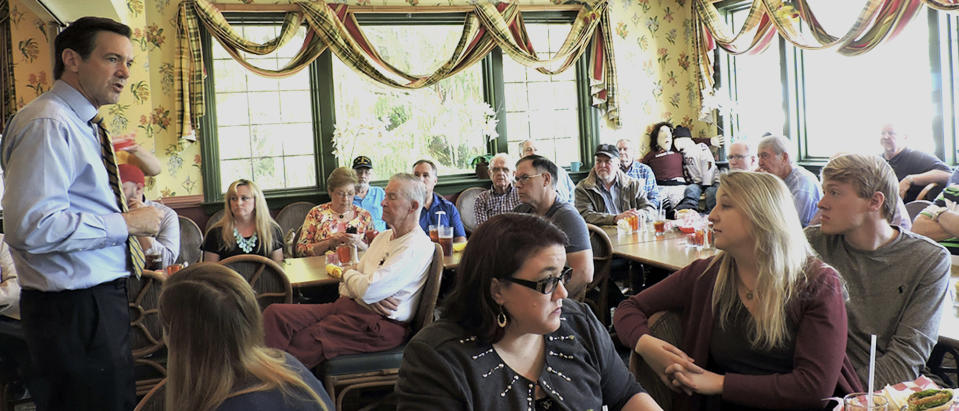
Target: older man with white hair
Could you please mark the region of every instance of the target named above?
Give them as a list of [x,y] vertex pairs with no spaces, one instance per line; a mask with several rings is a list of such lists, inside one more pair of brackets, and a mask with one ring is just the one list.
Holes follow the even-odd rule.
[[477,225],[482,224],[490,218],[498,214],[511,211],[520,204],[518,194],[513,185],[514,181],[514,173],[513,164],[508,154],[504,153],[499,153],[491,159],[489,170],[493,187],[477,196],[474,207],[474,215]]
[[769,136],[760,140],[758,144],[759,169],[781,178],[789,189],[794,198],[794,203],[799,214],[802,226],[808,226],[818,210],[817,204],[822,197],[821,185],[815,175],[794,163],[788,149],[789,145],[788,140],[780,136]]
[[755,171],[757,168],[757,156],[750,142],[744,140],[740,140],[730,144],[727,157],[729,164],[730,170]]
[[400,172],[391,178],[386,188],[386,196],[382,203],[384,220],[391,228],[376,236],[358,264],[353,267],[346,267],[340,278],[339,297],[335,302],[326,304],[271,304],[263,313],[265,341],[268,346],[289,352],[307,366],[313,368],[328,359],[345,354],[380,351],[396,347],[405,340],[409,332],[409,325],[425,284],[434,249],[427,234],[419,228],[419,216],[427,197],[427,189],[418,177]]

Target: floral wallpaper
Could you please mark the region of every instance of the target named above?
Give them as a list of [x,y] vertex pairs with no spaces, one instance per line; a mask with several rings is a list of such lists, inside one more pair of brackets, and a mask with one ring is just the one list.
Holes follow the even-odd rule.
[[601,133],[603,141],[612,143],[621,138],[630,139],[643,155],[648,150],[649,142],[648,134],[653,124],[662,121],[669,121],[675,125],[683,125],[690,128],[694,137],[712,137],[716,132],[715,126],[699,120],[700,110],[693,39],[692,13],[694,8],[690,0],[610,0],[610,13],[613,27],[614,49],[617,63],[620,95],[622,126],[618,131],[603,127]]
[[11,0],[9,4],[12,35],[11,43],[13,50],[15,89],[16,100],[18,108],[22,107],[36,97],[48,90],[52,86],[53,80],[52,69],[53,65],[52,60],[53,26],[48,26],[18,0]]
[[[690,127],[695,136],[707,137],[716,132],[714,127],[698,120],[699,114],[692,46],[691,5],[690,0],[609,0],[619,81],[622,129],[601,128],[601,138],[605,143],[628,137],[644,152],[648,145],[647,130],[654,123],[665,120]],[[133,136],[141,146],[154,152],[163,165],[163,173],[147,181],[147,197],[153,198],[202,194],[200,144],[178,140],[173,122],[175,110],[176,17],[178,0],[126,0],[125,22],[134,30],[132,38],[136,56],[134,69],[128,82],[129,92],[123,94],[119,103],[100,109],[113,136]],[[11,0],[14,45],[17,53],[15,74],[18,103],[25,104],[52,85],[52,37],[43,30],[42,22],[19,4],[20,0]],[[471,0],[347,0],[349,4],[374,5],[412,5],[416,6],[470,4]],[[275,0],[219,0],[221,2],[274,4]],[[521,4],[552,4],[563,0],[522,0]]]

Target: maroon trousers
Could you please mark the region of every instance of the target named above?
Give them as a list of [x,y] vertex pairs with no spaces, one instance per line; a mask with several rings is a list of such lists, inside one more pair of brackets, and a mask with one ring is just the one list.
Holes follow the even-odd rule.
[[326,360],[340,355],[380,351],[397,347],[405,341],[409,332],[409,325],[382,316],[360,305],[350,298],[339,297],[335,302],[324,304],[273,304],[267,307],[263,314],[266,346],[289,352],[310,369]]

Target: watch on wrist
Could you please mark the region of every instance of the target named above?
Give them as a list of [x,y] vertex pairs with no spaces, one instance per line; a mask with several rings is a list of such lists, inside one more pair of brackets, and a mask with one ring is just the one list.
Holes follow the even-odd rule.
[[932,216],[932,220],[939,223],[939,219],[942,214],[947,210],[945,206],[934,211]]

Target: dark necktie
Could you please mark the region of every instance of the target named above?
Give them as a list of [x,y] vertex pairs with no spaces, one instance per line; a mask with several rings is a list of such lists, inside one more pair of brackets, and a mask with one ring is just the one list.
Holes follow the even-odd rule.
[[[118,173],[118,169],[115,152],[111,141],[102,124],[102,118],[98,115],[90,121],[96,125],[100,139],[102,151],[102,159],[108,175],[109,183],[115,195],[116,200],[122,212],[127,212],[128,210]],[[129,255],[129,259],[128,263],[130,271],[139,279],[144,268],[145,264],[145,256],[139,241],[133,236],[129,236],[127,240]]]

